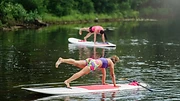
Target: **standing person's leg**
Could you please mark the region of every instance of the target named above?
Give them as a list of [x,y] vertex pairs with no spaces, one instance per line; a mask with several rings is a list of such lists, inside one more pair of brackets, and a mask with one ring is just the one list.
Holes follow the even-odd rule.
[[78,67],[81,68],[85,67],[86,63],[87,64],[85,60],[81,60],[69,59],[64,59],[60,57],[57,61],[55,65],[57,69],[58,67],[61,63],[65,63],[73,65]]
[[80,77],[85,74],[88,74],[90,71],[89,67],[87,66],[85,67],[80,71],[76,73],[68,79],[64,81],[64,82],[68,88],[70,88],[70,84],[69,83],[74,80],[78,79]]
[[84,37],[84,41],[87,41],[87,37],[88,38],[94,33],[89,33]]
[[79,31],[79,35],[82,35],[82,31],[86,31],[89,32],[89,27],[83,27],[85,28],[80,28]]

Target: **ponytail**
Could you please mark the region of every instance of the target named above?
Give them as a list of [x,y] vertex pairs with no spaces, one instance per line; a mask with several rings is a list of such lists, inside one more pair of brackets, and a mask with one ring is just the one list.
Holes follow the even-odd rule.
[[104,34],[106,41],[107,39],[106,33],[105,32]]
[[107,41],[107,37],[105,31],[101,30],[100,32],[101,36],[103,33],[105,38]]

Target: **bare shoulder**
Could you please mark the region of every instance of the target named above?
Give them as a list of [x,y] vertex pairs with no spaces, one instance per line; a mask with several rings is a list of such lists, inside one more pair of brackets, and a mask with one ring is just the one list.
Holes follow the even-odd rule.
[[107,58],[108,62],[109,65],[113,65],[113,63],[111,59],[109,58]]

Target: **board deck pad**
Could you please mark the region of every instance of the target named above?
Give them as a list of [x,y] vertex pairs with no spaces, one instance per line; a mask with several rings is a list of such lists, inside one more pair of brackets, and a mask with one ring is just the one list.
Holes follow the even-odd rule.
[[[114,87],[113,84],[109,84],[107,85],[93,85],[77,86],[72,86],[70,90],[70,88],[62,87],[51,87],[53,88],[49,87],[51,88],[47,87],[49,88],[45,87],[40,87],[26,88],[22,88],[22,89],[35,92],[47,94],[73,94],[84,93],[99,92],[115,91],[121,90],[136,89],[144,89],[141,86],[128,84],[117,84],[118,87]],[[142,84],[140,85],[147,86],[147,85],[143,83],[139,83]]]
[[91,85],[89,86],[79,86],[79,88],[84,88],[90,90],[96,90],[109,89],[116,89],[120,87],[115,87],[112,85]]
[[105,43],[101,42],[96,42],[96,43],[95,45],[93,41],[85,41],[80,39],[74,38],[68,38],[68,41],[71,43],[81,45],[89,46],[93,47],[91,46],[100,47],[116,47],[116,45],[109,42]]

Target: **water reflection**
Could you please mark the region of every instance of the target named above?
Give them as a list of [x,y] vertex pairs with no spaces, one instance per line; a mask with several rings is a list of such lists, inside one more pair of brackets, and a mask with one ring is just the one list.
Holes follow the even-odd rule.
[[108,58],[107,57],[108,52],[110,52],[110,50],[114,50],[114,48],[110,47],[99,48],[95,47],[89,47],[82,45],[72,44],[70,43],[68,44],[69,52],[72,53],[78,52],[79,56],[79,59],[83,60],[81,59],[91,58],[96,59],[102,57]]
[[[32,95],[32,97],[30,92],[22,91],[20,88],[23,86],[31,86],[44,83],[50,85],[56,83],[60,83],[56,85],[64,86],[63,82],[67,77],[71,76],[73,72],[77,71],[77,68],[72,68],[72,66],[64,64],[61,65],[62,68],[58,68],[58,71],[54,66],[54,65],[58,57],[70,57],[83,59],[91,57],[97,58],[102,56],[107,57],[113,54],[120,56],[121,61],[116,66],[116,76],[118,79],[124,77],[146,83],[150,85],[153,90],[158,91],[152,93],[146,92],[128,93],[121,92],[117,92],[114,96],[116,97],[111,97],[112,93],[111,94],[105,93],[106,97],[103,99],[108,99],[113,98],[114,100],[118,99],[123,100],[144,100],[148,101],[157,100],[180,100],[179,82],[180,84],[180,51],[179,53],[180,47],[180,30],[178,21],[170,22],[158,22],[121,22],[106,24],[102,24],[102,26],[113,26],[116,28],[110,31],[108,37],[111,42],[117,44],[116,49],[106,49],[90,47],[79,46],[68,44],[68,38],[71,37],[81,38],[82,37],[77,35],[78,31],[72,28],[83,26],[91,26],[89,25],[65,25],[50,27],[44,29],[38,30],[23,30],[11,32],[12,31],[4,32],[0,32],[0,96],[1,96],[0,100],[4,101],[9,100],[22,100],[26,96],[30,96],[25,100],[31,100],[35,95],[37,99],[43,96],[40,94]],[[98,73],[92,73],[73,83],[73,85],[82,84],[94,83],[95,84],[100,83],[100,77]],[[80,96],[70,97],[71,100],[83,100],[84,97],[86,101],[87,100],[98,100],[103,98],[101,93],[98,97],[93,99]],[[119,80],[118,83],[123,83],[126,81]],[[106,82],[111,82],[109,77]],[[65,100],[61,97],[60,99]],[[13,88],[15,86],[18,88]],[[41,95],[40,97],[37,95]]]
[[[71,101],[75,100],[82,101],[86,100],[91,101],[105,101],[110,100],[112,101],[117,100],[124,99],[124,100],[128,98],[130,100],[136,100],[140,97],[142,96],[141,93],[142,92],[143,94],[143,91],[135,90],[126,90],[122,92],[118,91],[108,92],[97,92],[91,93],[75,94],[71,94],[71,95],[69,94],[59,95],[45,96],[45,98],[43,94],[42,97],[38,99],[33,99],[36,101],[43,101],[58,100]],[[123,97],[123,95],[130,95],[127,97]]]

